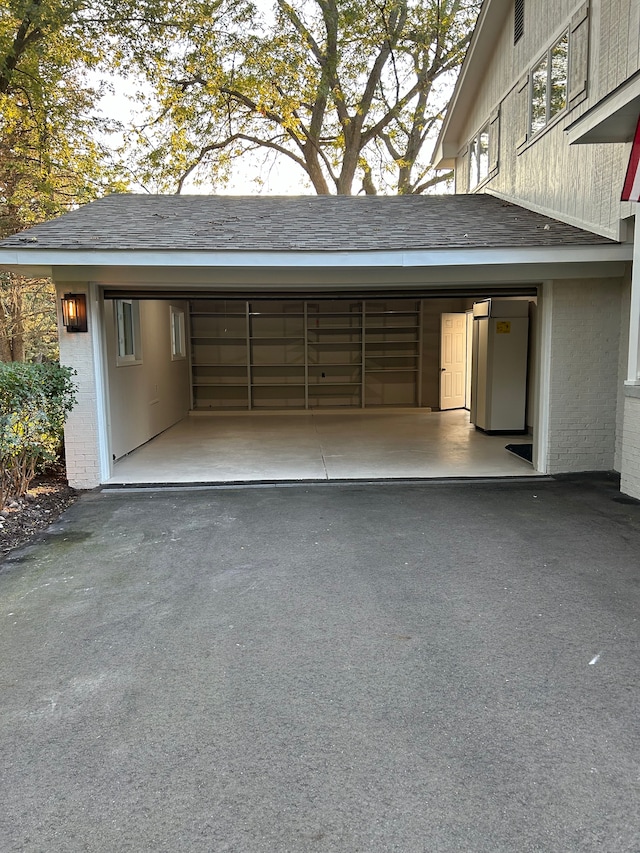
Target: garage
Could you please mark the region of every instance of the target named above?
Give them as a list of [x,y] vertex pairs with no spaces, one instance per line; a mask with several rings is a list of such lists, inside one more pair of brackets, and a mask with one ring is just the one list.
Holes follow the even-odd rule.
[[[2,242],[0,264],[25,275],[52,275],[61,301],[83,302],[87,320],[82,331],[59,318],[61,359],[77,371],[78,401],[65,429],[67,468],[71,483],[81,489],[110,484],[490,476],[527,476],[565,470],[608,470],[613,467],[617,413],[621,311],[631,248],[487,195],[415,197],[242,197],[113,195]],[[516,305],[491,321],[501,328],[499,371],[473,392],[480,373],[474,366],[474,305]],[[518,399],[518,422],[485,421],[473,402],[498,391],[507,409]],[[524,371],[514,378],[514,359],[502,345],[515,338],[516,320],[526,323]],[[532,444],[532,464],[506,452],[505,444]],[[584,328],[598,329],[599,349],[592,346]]]

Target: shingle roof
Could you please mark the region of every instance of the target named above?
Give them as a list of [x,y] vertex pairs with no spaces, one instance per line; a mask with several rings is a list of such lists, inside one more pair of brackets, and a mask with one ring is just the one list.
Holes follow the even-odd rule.
[[350,197],[340,196],[163,196],[122,194],[109,196],[0,242],[0,248],[23,248],[81,250],[274,251],[399,251],[450,248],[496,248],[612,244],[610,240],[485,194],[393,197],[383,196]]

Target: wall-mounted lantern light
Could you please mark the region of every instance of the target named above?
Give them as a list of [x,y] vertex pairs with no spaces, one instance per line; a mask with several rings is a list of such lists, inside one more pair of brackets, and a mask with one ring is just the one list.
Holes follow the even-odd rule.
[[86,301],[86,297],[85,293],[75,294],[68,293],[62,299],[62,304],[63,324],[66,328],[67,332],[88,332]]

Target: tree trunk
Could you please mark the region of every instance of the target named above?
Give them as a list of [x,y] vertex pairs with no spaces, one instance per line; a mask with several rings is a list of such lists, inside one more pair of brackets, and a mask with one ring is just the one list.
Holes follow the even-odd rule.
[[360,160],[361,152],[361,134],[358,132],[352,135],[352,139],[346,140],[346,144],[340,174],[337,183],[337,194],[342,195],[351,195],[356,172]]
[[3,277],[0,322],[0,360],[5,362],[14,361],[25,361],[24,325],[22,287],[20,279],[10,275]]
[[317,195],[330,195],[330,189],[323,172],[319,160],[317,150],[312,141],[305,143],[303,150],[304,158],[306,166],[306,171]]

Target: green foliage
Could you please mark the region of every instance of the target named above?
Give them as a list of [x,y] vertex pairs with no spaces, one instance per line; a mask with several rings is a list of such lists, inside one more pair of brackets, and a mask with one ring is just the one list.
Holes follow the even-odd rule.
[[[464,56],[481,0],[272,0],[272,5],[244,0],[196,0],[185,5],[179,0],[8,0],[0,15],[0,235],[47,218],[110,190],[125,188],[127,170],[152,191],[180,191],[187,181],[221,187],[240,158],[243,167],[252,153],[296,164],[304,180],[318,193],[384,192],[421,193],[439,180],[429,173],[424,147],[436,131],[446,104],[446,86]],[[130,83],[138,115],[134,130],[100,116],[99,103],[109,77],[122,76]],[[113,158],[108,142],[113,131],[124,139],[120,152],[130,154],[126,168]]]
[[55,362],[59,357],[56,315],[55,288],[49,279],[29,279],[0,271],[0,361]]
[[[123,129],[118,120],[108,120],[101,114],[101,97],[109,87],[109,76],[135,72],[150,73],[185,35],[194,21],[212,20],[218,3],[199,0],[185,11],[177,0],[8,0],[0,7],[0,238],[46,220],[107,193],[128,189],[127,175],[113,151],[112,136]],[[0,362],[54,357],[55,304],[51,283],[31,282],[8,273],[0,276]]]
[[424,151],[428,140],[434,141],[446,104],[449,84],[463,59],[480,5],[479,0],[275,0],[273,8],[236,5],[236,15],[222,35],[203,32],[180,43],[155,69],[149,83],[154,95],[147,103],[147,118],[131,141],[138,149],[137,167],[142,180],[158,191],[182,190],[186,181],[223,185],[237,161],[259,151],[276,161],[286,159],[301,169],[301,175],[318,194],[364,192],[420,193],[441,180],[430,173]]
[[62,439],[64,423],[76,400],[72,369],[53,364],[0,363],[0,506],[4,506],[8,497],[20,497],[25,494],[40,463],[54,461],[57,457]]

